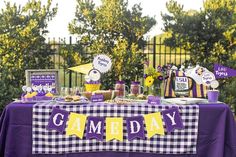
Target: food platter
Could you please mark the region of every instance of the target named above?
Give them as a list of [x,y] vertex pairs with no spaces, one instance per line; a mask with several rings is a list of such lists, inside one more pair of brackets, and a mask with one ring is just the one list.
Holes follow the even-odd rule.
[[173,104],[181,104],[179,105],[184,104],[195,104],[204,103],[208,103],[208,100],[207,99],[199,98],[169,98],[167,99],[162,99],[162,102]]
[[89,99],[84,98],[86,99],[82,99],[78,101],[72,101],[74,100],[70,101],[65,101],[65,99],[63,98],[56,98],[54,99],[57,103],[62,104],[86,104],[91,103],[87,100]]

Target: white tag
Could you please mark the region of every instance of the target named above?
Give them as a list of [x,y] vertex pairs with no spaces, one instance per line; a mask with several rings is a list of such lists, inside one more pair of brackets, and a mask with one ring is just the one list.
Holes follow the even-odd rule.
[[93,66],[95,70],[96,69],[100,71],[102,73],[108,72],[111,68],[112,64],[110,57],[106,56],[108,55],[100,54],[102,55],[98,55],[94,58],[93,62]]
[[215,80],[215,75],[211,72],[204,72],[202,75],[202,81],[205,86],[210,86],[212,81]]
[[188,78],[186,77],[176,77],[175,84],[175,90],[178,91],[188,90],[189,89]]

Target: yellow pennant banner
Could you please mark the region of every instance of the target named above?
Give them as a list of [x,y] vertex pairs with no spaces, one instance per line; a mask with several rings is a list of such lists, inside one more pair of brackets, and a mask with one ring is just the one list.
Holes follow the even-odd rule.
[[87,63],[89,64],[78,65],[80,66],[70,67],[69,70],[70,70],[81,73],[86,74],[88,74],[91,69],[93,69],[93,67],[92,63]]
[[70,113],[68,124],[68,126],[66,130],[66,135],[75,135],[79,137],[81,140],[83,137],[84,132],[85,128],[85,125],[87,116],[82,114],[72,113]]
[[145,115],[144,116],[146,127],[147,133],[147,137],[150,138],[156,134],[164,135],[164,131],[162,119],[160,112],[156,112],[158,113],[153,113]]
[[116,139],[120,141],[123,141],[123,118],[121,117],[117,118],[113,118],[107,117],[106,120],[106,141],[110,141],[111,140]]

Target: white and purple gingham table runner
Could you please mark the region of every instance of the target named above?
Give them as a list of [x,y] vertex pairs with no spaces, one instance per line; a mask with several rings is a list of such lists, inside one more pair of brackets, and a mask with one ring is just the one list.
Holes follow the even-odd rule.
[[[198,131],[199,108],[198,105],[154,105],[138,103],[135,103],[131,105],[116,105],[99,103],[95,104],[85,104],[81,105],[69,104],[59,104],[55,102],[47,102],[43,103],[38,103],[33,106],[32,135],[32,154],[60,154],[84,152],[116,151],[121,152],[139,152],[146,153],[169,154],[196,154],[197,139]],[[105,134],[102,142],[95,139],[85,140],[85,134],[82,140],[75,136],[66,136],[65,133],[61,134],[54,130],[46,130],[51,113],[53,107],[58,107],[65,110],[82,114],[89,116],[108,117],[124,117],[123,125],[124,137],[123,143],[115,140],[107,142],[105,140]],[[185,129],[179,130],[175,130],[170,133],[165,132],[165,136],[156,135],[149,139],[145,136],[145,140],[141,139],[135,139],[130,142],[127,138],[127,133],[125,117],[130,117],[143,115],[168,109],[174,106],[178,106],[183,123]],[[147,135],[146,128],[145,129],[145,135]],[[165,129],[165,124],[163,120],[164,127]]]

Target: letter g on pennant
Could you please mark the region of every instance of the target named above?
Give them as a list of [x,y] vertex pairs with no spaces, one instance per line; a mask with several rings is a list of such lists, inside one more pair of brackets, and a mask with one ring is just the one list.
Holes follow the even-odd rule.
[[58,108],[54,107],[52,110],[51,116],[50,116],[47,128],[49,130],[56,130],[60,132],[61,133],[63,133],[64,129],[65,130],[67,119],[68,121],[69,112],[65,110],[62,110]]

